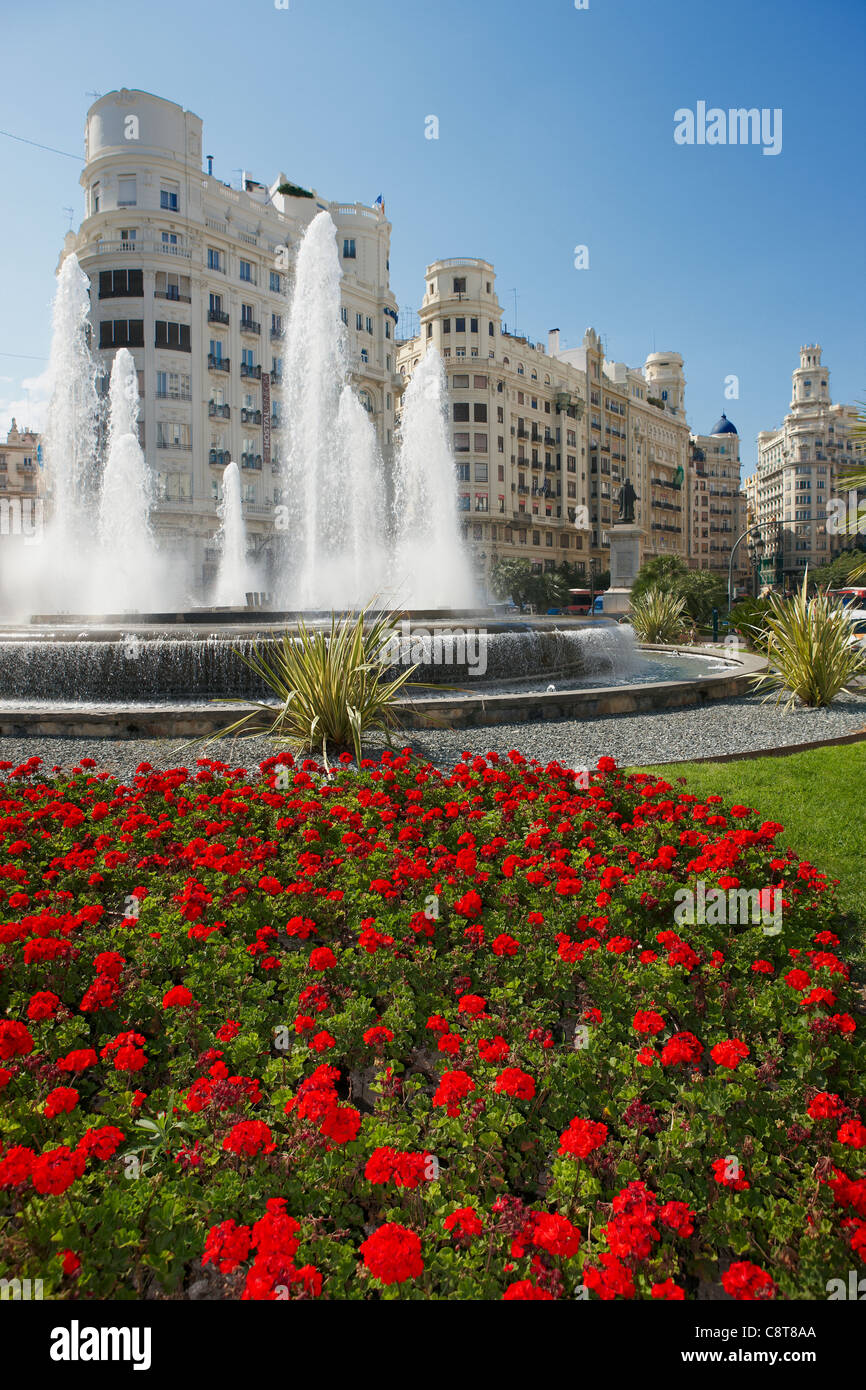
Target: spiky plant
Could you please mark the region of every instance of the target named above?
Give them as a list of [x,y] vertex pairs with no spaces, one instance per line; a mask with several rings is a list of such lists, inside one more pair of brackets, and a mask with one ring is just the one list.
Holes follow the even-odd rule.
[[353,750],[358,763],[362,757],[361,736],[372,731],[389,731],[399,726],[395,698],[417,668],[413,665],[392,679],[385,679],[393,661],[387,648],[398,632],[392,615],[381,614],[368,622],[365,609],[353,618],[332,616],[329,629],[313,630],[300,620],[296,635],[287,633],[270,649],[255,648],[250,656],[235,652],[279,700],[276,712],[272,704],[258,703],[250,713],[210,738],[235,736],[265,736],[302,749],[320,749],[327,765],[327,746]]
[[686,602],[684,598],[673,593],[654,588],[650,588],[633,600],[630,617],[636,637],[641,641],[651,644],[664,644],[678,641],[683,629]]
[[772,594],[765,624],[766,646],[769,665],[767,671],[755,677],[756,688],[770,687],[769,700],[775,690],[777,704],[785,700],[785,708],[791,709],[799,698],[808,707],[828,706],[839,693],[849,693],[849,682],[866,673],[866,649],[855,637],[850,620],[836,600],[823,593],[808,598],[808,571],[797,594],[789,600]]

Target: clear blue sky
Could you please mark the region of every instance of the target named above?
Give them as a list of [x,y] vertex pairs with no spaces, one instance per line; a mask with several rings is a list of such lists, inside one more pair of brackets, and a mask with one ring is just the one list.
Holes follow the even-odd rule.
[[[835,401],[866,396],[863,133],[866,128],[866,3],[856,0],[595,0],[579,12],[569,0],[297,0],[278,11],[271,0],[153,0],[146,6],[44,2],[10,8],[3,18],[4,64],[0,129],[73,153],[81,153],[88,92],[140,87],[183,104],[201,116],[216,175],[233,182],[240,166],[267,182],[279,171],[331,198],[372,202],[382,192],[393,224],[392,285],[402,307],[418,307],[426,264],[439,257],[472,255],[493,261],[509,327],[514,326],[514,287],[519,291],[519,328],[537,340],[559,326],[565,346],[577,346],[589,324],[605,336],[610,358],[639,366],[652,348],[679,350],[686,358],[688,418],[694,430],[708,431],[724,407],[740,430],[747,473],[754,465],[756,432],[779,423],[786,410],[799,345],[822,342]],[[83,206],[76,161],[0,137],[4,213],[0,223],[0,428],[40,395],[54,273],[71,206],[77,227]],[[674,111],[703,101],[715,107],[783,108],[783,149],[775,158],[752,146],[678,146],[673,142]],[[740,400],[724,401],[724,380],[731,373],[740,379]],[[574,247],[589,246],[590,269],[574,270]],[[424,139],[426,116],[439,116],[440,139]]]

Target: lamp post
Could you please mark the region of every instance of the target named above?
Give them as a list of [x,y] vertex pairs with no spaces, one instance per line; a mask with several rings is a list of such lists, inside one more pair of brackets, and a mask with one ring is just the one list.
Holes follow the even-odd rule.
[[761,525],[752,525],[737,538],[731,551],[729,562],[728,585],[728,615],[730,615],[732,604],[733,566],[736,553],[742,541],[750,537],[755,537],[750,547],[756,555],[763,555],[764,543],[761,533]]

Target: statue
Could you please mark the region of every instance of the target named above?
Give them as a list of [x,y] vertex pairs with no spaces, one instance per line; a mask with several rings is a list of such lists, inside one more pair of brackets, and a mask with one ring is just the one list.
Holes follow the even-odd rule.
[[619,500],[619,521],[626,524],[635,522],[634,505],[639,498],[627,476],[620,489]]

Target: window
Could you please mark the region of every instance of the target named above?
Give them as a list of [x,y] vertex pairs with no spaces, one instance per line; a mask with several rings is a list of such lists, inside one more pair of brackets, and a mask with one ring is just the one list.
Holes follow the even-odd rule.
[[445,318],[442,323],[442,330],[443,334],[450,334],[451,330],[451,322],[450,318]]
[[454,448],[456,453],[466,452],[470,452],[470,433],[456,432],[454,436]]
[[475,433],[474,440],[474,450],[478,453],[486,453],[488,449],[488,437],[486,433]]
[[475,465],[475,482],[488,482],[488,467],[487,463],[483,463],[477,462]]
[[356,259],[356,243],[355,239],[345,238],[343,245],[343,259]]
[[455,374],[452,379],[452,385],[454,389],[468,389],[470,380],[469,375],[461,373],[459,374]]
[[479,375],[475,374],[473,381],[473,386],[475,390],[486,390],[488,386],[488,378],[484,375]]
[[255,280],[254,272],[252,264],[248,261],[242,259],[240,262],[239,271],[240,279],[245,282],[253,284]]
[[124,347],[144,346],[143,325],[143,320],[123,320],[106,321],[100,322],[100,348]]
[[137,236],[137,228],[129,228],[127,229],[121,229],[120,234],[121,243],[134,243]]
[[[156,375],[157,379],[156,396],[160,399],[190,400],[190,379],[188,375],[172,372],[158,371]],[[216,403],[223,404],[221,391],[214,391],[213,398]]]
[[456,469],[458,481],[465,482],[470,482],[470,467],[469,463],[460,463],[456,465]]
[[432,322],[427,324],[426,332],[427,340],[432,339],[433,335],[433,326]]
[[118,207],[126,207],[135,206],[137,201],[136,188],[136,180],[134,176],[122,176],[118,178],[118,196],[117,203]]
[[471,333],[476,334],[479,332],[479,322],[478,318],[470,318],[470,329]]
[[95,214],[100,211],[101,197],[101,189],[100,184],[97,180],[91,187],[91,214]]
[[470,418],[470,408],[468,403],[454,403],[453,408],[453,418],[455,422],[468,422]]
[[475,493],[475,508],[476,512],[482,512],[487,513],[489,509],[488,496],[484,493],[481,494]]
[[340,311],[340,317],[343,324],[348,328],[348,311],[347,307],[343,306]]
[[491,337],[495,336],[495,330],[493,322],[491,321],[488,326],[488,335]]
[[177,211],[179,204],[179,185],[172,181],[166,181],[161,184],[160,191],[160,208],[164,210]]
[[465,294],[467,282],[465,277],[455,277],[453,283],[454,288],[453,290],[454,294]]
[[369,360],[369,354],[367,349],[363,348],[361,351],[361,360],[363,364],[368,364]]
[[365,327],[367,334],[372,335],[373,331],[373,322],[371,317],[367,316],[365,320]]
[[465,333],[466,329],[466,321],[465,317],[457,317],[455,320],[455,333]]
[[269,288],[271,292],[277,293],[281,293],[281,277],[279,272],[272,269],[269,273]]
[[361,313],[356,313],[356,330],[359,332],[363,331],[363,317]]
[[125,270],[99,272],[99,299],[115,297],[143,297],[143,271],[139,269]]
[[190,450],[190,424],[164,421],[157,421],[157,448],[166,449],[166,448],[186,450]]
[[190,332],[189,325],[170,322],[156,321],[155,326],[155,347],[160,348],[171,348],[187,352],[191,351]]
[[474,421],[477,423],[487,423],[488,416],[486,403],[476,403],[474,406]]
[[223,252],[213,247],[207,247],[207,265],[208,269],[224,272]]
[[163,248],[170,248],[178,246],[178,238],[177,234],[163,231],[161,235],[161,241]]

